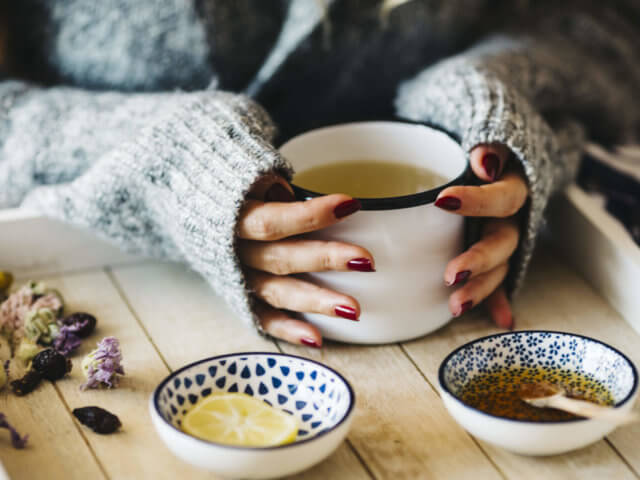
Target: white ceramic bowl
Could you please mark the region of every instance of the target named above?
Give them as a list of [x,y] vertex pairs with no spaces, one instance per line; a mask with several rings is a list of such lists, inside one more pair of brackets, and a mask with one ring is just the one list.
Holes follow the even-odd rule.
[[481,338],[461,346],[448,355],[439,367],[439,384],[441,396],[448,411],[467,431],[481,439],[516,453],[527,455],[547,455],[558,454],[584,447],[599,440],[615,428],[607,422],[587,419],[577,419],[546,422],[536,422],[503,418],[489,414],[465,404],[458,396],[467,382],[477,374],[490,372],[500,368],[559,369],[579,372],[587,375],[610,391],[614,399],[616,408],[627,411],[632,409],[638,393],[638,376],[636,368],[626,356],[614,348],[597,340],[575,334],[550,331],[523,331],[499,334]]
[[[340,223],[309,236],[313,238],[345,241],[363,246],[373,254],[377,271],[373,273],[345,272],[326,272],[307,275],[314,282],[353,296],[361,303],[360,323],[318,314],[306,314],[306,319],[319,327],[324,337],[340,341],[371,344],[396,342],[418,337],[434,331],[450,320],[448,301],[449,290],[444,286],[443,275],[446,263],[462,251],[464,238],[464,219],[435,207],[433,203],[441,190],[450,185],[463,183],[467,169],[466,155],[459,145],[443,132],[418,124],[395,122],[363,122],[334,126],[311,131],[294,138],[283,145],[280,150],[298,172],[323,164],[352,160],[370,160],[396,162],[420,166],[430,169],[447,179],[446,184],[434,189],[401,197],[360,199],[363,208]],[[296,186],[294,177],[294,189],[298,198],[303,199],[319,195]]]
[[[174,454],[188,463],[214,472],[224,477],[257,479],[274,478],[292,474],[308,468],[324,459],[336,449],[346,436],[351,424],[355,401],[354,393],[350,385],[339,373],[320,363],[301,357],[276,353],[257,352],[253,353],[238,353],[208,358],[188,365],[172,373],[162,381],[152,394],[149,407],[153,423],[160,436]],[[298,417],[301,426],[296,442],[282,446],[262,448],[229,446],[206,441],[186,434],[180,428],[181,421],[191,405],[213,392],[244,392]]]

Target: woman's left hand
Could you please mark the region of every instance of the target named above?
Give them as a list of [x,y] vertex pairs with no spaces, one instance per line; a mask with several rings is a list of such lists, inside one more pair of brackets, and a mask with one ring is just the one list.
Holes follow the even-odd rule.
[[485,301],[491,316],[499,327],[513,329],[513,317],[503,284],[509,268],[509,260],[518,245],[519,237],[519,229],[515,216],[524,204],[528,195],[528,189],[524,176],[509,163],[510,150],[501,144],[478,145],[471,151],[470,160],[472,169],[476,176],[487,183],[480,186],[456,186],[447,188],[440,193],[435,204],[442,209],[464,216],[489,217],[484,224],[481,239],[460,255],[449,262],[444,273],[444,281],[449,286],[462,285],[449,296],[449,309],[455,317]]

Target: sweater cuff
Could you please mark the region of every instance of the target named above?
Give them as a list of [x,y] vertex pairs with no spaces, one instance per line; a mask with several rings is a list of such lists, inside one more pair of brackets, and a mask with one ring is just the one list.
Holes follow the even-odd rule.
[[523,209],[525,215],[519,247],[512,258],[512,267],[507,280],[508,290],[513,294],[520,288],[534,249],[536,237],[542,225],[544,210],[551,194],[575,175],[579,157],[579,141],[582,131],[570,122],[561,135],[556,136],[549,125],[514,88],[509,85],[491,70],[483,68],[482,63],[459,57],[434,66],[401,86],[396,103],[397,113],[401,117],[438,126],[451,133],[459,139],[464,150],[468,153],[479,144],[498,143],[506,145],[522,165],[529,186],[529,198]]
[[201,92],[181,95],[181,102],[168,108],[168,112],[152,126],[142,130],[135,140],[126,143],[105,155],[84,175],[66,186],[40,187],[27,197],[24,204],[50,215],[93,230],[127,250],[152,256],[186,262],[206,279],[240,317],[248,323],[256,323],[251,308],[251,300],[235,250],[235,232],[240,210],[251,187],[262,176],[268,173],[278,173],[289,179],[291,172],[289,165],[269,143],[275,131],[270,119],[261,108],[245,97],[218,92]]

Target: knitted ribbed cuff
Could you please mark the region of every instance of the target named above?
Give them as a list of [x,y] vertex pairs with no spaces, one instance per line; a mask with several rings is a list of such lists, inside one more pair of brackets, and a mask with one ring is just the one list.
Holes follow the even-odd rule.
[[85,174],[69,185],[39,188],[26,199],[25,204],[53,216],[94,230],[127,250],[164,258],[185,261],[203,276],[245,322],[254,323],[249,295],[235,250],[235,231],[239,212],[251,187],[262,175],[275,172],[289,178],[291,170],[287,163],[269,143],[274,133],[274,127],[263,110],[245,97],[218,92],[202,92],[183,96],[179,105],[172,107],[150,127],[143,130],[137,138],[106,154]]
[[523,212],[525,217],[519,247],[513,257],[507,285],[512,293],[520,287],[533,251],[537,234],[543,221],[543,213],[551,193],[574,173],[576,169],[566,166],[576,164],[574,156],[568,159],[550,127],[544,120],[517,91],[492,72],[484,68],[481,61],[457,57],[425,71],[401,87],[396,103],[397,113],[402,117],[439,126],[458,137],[465,151],[469,152],[478,144],[499,143],[506,145],[521,163],[529,185],[529,198]]

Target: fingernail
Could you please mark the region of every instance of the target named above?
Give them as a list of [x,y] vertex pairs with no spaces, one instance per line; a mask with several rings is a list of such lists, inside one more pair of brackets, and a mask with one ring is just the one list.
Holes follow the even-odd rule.
[[282,184],[278,183],[274,183],[267,191],[265,194],[265,200],[269,202],[293,202],[295,199],[294,195],[286,188]]
[[313,339],[312,339],[304,337],[300,339],[301,344],[315,348],[321,348],[321,345]]
[[459,310],[455,316],[455,317],[459,317],[460,316],[471,308],[473,304],[472,300],[468,300],[470,301],[465,302],[461,305]]
[[452,196],[443,196],[445,197],[438,198],[435,202],[435,206],[443,209],[452,211],[453,210],[458,210],[461,206],[461,202],[459,198]]
[[356,258],[347,262],[347,268],[351,270],[363,272],[374,272],[375,270],[370,259],[366,258]]
[[483,157],[482,162],[483,167],[487,175],[491,181],[495,181],[498,175],[498,170],[500,166],[500,161],[498,156],[494,153],[488,153]]
[[355,199],[351,199],[341,203],[334,208],[334,215],[339,219],[352,214],[361,209],[361,204],[359,200]]
[[342,305],[335,306],[334,312],[336,315],[353,321],[359,321],[357,317],[357,313],[355,309],[351,307]]
[[453,282],[448,285],[452,286],[462,282],[468,279],[471,274],[471,270],[465,270],[457,273],[456,272],[455,278]]

